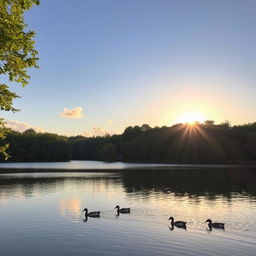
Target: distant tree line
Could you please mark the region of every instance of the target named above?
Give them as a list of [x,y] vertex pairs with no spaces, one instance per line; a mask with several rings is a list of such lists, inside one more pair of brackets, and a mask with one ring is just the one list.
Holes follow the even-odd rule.
[[185,124],[177,124],[171,127],[158,127],[152,128],[146,124],[139,126],[127,127],[121,135],[87,138],[79,136],[69,138],[72,145],[72,159],[81,160],[95,160],[114,161],[137,162],[174,163],[235,163],[256,161],[256,122],[248,124],[232,126],[227,122],[221,124],[215,125],[213,120],[209,120],[202,124],[198,123],[193,125]]
[[[8,162],[37,162],[65,161],[69,161],[71,158],[71,145],[67,137],[55,134],[45,133],[36,133],[33,129],[29,129],[22,133],[11,130],[7,134],[5,139],[9,146],[7,152],[10,157],[8,158]],[[3,162],[3,158],[0,160]]]
[[227,122],[220,124],[214,124],[214,121],[209,120],[202,123],[197,123],[193,125],[185,124],[177,124],[170,127],[156,127],[152,128],[146,124],[139,126],[127,127],[123,133],[119,135],[106,136],[100,137],[87,137],[79,136],[67,138],[67,137],[54,134],[44,133],[37,133],[31,129],[22,133],[11,131],[7,136],[6,141],[10,146],[7,153],[12,157],[7,161],[57,161],[82,160],[122,161],[129,162],[180,163],[243,163],[256,161],[256,122],[243,125],[238,125],[232,126]]

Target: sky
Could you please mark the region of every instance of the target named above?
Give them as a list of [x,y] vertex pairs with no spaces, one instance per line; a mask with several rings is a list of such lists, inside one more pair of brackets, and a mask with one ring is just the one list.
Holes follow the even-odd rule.
[[178,122],[186,121],[186,116],[196,116],[199,120],[211,119],[218,123],[229,120],[232,125],[256,122],[256,85],[256,32],[255,0],[92,0],[41,0],[41,5],[30,10],[25,17],[30,29],[36,31],[36,48],[39,52],[39,68],[28,71],[31,76],[29,85],[23,88],[16,84],[7,83],[21,98],[16,100],[14,105],[22,110],[16,113],[0,112],[1,116],[7,120],[9,126],[20,131],[31,127],[38,131],[43,131],[67,135],[83,135],[87,136],[120,133],[128,126],[147,124],[151,126],[170,126]]

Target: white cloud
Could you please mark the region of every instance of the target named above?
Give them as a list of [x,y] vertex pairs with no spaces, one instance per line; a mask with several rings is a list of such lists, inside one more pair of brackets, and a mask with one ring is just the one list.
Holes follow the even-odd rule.
[[106,123],[108,125],[114,125],[114,121],[110,120],[107,120]]
[[83,136],[88,137],[92,137],[92,134],[90,132],[86,131],[84,131],[83,134]]
[[107,134],[109,134],[107,130],[103,128],[98,126],[95,126],[91,129],[93,129],[93,135],[96,136],[103,136]]
[[37,132],[44,132],[44,130],[39,126],[33,126],[28,123],[24,122],[22,122],[15,120],[8,120],[10,121],[6,121],[6,125],[5,125],[6,127],[16,131],[23,132],[28,129],[32,129],[31,128]]
[[62,113],[60,113],[60,117],[64,118],[75,119],[79,119],[83,117],[83,115],[82,111],[83,111],[82,107],[76,107],[72,109],[64,108],[64,109]]
[[92,127],[91,131],[87,131],[87,130],[83,132],[83,136],[87,137],[91,137],[104,136],[108,134],[110,134],[107,130],[103,128],[98,126],[93,126],[95,127]]

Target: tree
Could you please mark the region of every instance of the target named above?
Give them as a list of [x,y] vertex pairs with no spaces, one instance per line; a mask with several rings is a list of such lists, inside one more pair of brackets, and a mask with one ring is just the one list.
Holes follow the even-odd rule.
[[[67,137],[55,134],[45,133],[36,133],[33,129],[29,129],[21,133],[16,131],[10,130],[6,137],[6,143],[8,143],[12,146],[7,150],[12,157],[7,161],[16,162],[22,162],[45,161],[69,161],[71,156],[71,145]],[[2,159],[0,155],[0,157],[0,162]]]
[[[8,79],[12,82],[15,82],[24,86],[27,84],[30,77],[28,74],[28,69],[33,67],[38,68],[37,62],[38,60],[38,53],[34,48],[34,41],[35,31],[26,30],[27,26],[24,21],[24,13],[34,5],[40,5],[40,0],[1,0],[0,3],[0,75]],[[0,111],[17,111],[19,110],[13,107],[13,99],[20,97],[14,92],[10,91],[8,85],[0,83]],[[6,150],[9,145],[3,145],[2,140],[5,138],[7,131],[4,127],[4,120],[0,118],[0,153],[7,157]]]
[[112,144],[112,143],[108,143],[104,145],[103,145],[100,150],[100,159],[104,161],[114,161],[116,160],[116,156],[117,154],[115,145]]
[[215,122],[214,120],[206,120],[205,119],[204,124],[209,126],[213,126]]
[[0,156],[2,155],[5,160],[8,159],[9,156],[7,152],[5,151],[9,148],[9,144],[4,142],[4,140],[6,137],[8,130],[9,129],[5,128],[5,123],[3,119],[1,117],[0,120]]

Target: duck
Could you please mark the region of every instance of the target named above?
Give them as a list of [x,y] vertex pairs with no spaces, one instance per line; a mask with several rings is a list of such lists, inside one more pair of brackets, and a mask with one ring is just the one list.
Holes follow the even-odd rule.
[[175,218],[171,217],[167,220],[171,220],[171,223],[172,227],[175,226],[179,228],[187,229],[186,228],[186,222],[184,221],[174,221],[174,219]]
[[130,208],[120,208],[120,206],[118,205],[113,209],[117,209],[117,214],[121,213],[124,214],[130,213]]
[[88,217],[92,217],[96,218],[100,217],[100,211],[88,212],[88,210],[86,207],[83,211],[85,212],[85,217],[87,218]]
[[214,228],[224,229],[225,227],[225,223],[220,223],[214,222],[213,223],[211,219],[207,219],[206,222],[208,222],[208,225],[211,230],[212,226]]

